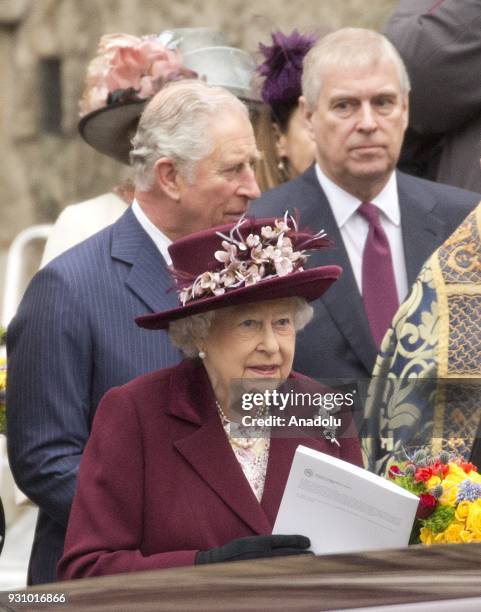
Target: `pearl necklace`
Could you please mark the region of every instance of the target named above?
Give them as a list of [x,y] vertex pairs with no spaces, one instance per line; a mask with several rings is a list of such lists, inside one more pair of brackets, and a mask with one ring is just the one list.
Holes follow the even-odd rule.
[[[249,437],[251,438],[243,437],[245,438],[231,436],[230,431],[230,425],[232,421],[229,420],[226,415],[217,399],[216,398],[215,402],[217,409],[227,434],[231,443],[232,444],[239,447],[244,449],[251,448],[258,442],[264,439],[261,437]],[[267,407],[265,406],[256,413],[256,417],[262,417],[267,415]],[[226,426],[228,426],[229,430],[226,429]]]
[[218,400],[215,400],[215,403],[220,416],[223,422],[231,422],[227,418]]

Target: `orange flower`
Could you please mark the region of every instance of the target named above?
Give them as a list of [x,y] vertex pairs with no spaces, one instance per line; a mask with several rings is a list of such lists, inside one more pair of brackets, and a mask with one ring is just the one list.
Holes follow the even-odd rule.
[[461,461],[460,466],[468,475],[471,471],[473,471],[477,472],[477,465],[476,467],[473,463],[467,462],[462,462]]

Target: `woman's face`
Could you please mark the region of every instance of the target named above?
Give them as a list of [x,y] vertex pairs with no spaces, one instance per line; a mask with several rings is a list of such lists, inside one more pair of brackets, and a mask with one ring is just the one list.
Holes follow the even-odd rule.
[[206,353],[204,363],[217,398],[225,408],[228,404],[230,384],[233,380],[262,378],[267,379],[286,379],[291,371],[294,356],[296,334],[294,326],[294,317],[295,307],[291,299],[282,299],[221,309],[216,312],[207,337],[199,343],[199,348]]
[[298,106],[292,114],[287,125],[287,129],[285,133],[279,132],[276,146],[278,157],[287,159],[293,170],[298,174],[302,173],[313,163],[315,156],[315,143],[310,134],[304,122],[304,120]]

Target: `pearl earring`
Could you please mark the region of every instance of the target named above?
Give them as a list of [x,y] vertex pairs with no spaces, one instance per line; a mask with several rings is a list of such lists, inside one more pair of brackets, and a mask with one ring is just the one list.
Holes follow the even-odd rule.
[[201,359],[205,359],[206,355],[206,353],[202,350],[201,349],[198,353],[199,358]]

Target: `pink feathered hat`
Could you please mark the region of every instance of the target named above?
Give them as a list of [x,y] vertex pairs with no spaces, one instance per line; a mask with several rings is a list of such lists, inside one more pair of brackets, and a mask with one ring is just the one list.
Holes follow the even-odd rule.
[[96,150],[125,164],[130,164],[131,139],[135,132],[140,116],[149,100],[166,82],[183,78],[201,78],[211,85],[222,86],[247,103],[255,103],[257,99],[250,85],[250,81],[255,71],[255,61],[246,51],[226,46],[225,40],[222,34],[210,28],[182,28],[175,30],[168,30],[158,35],[138,37],[123,33],[104,35],[100,40],[96,56],[90,63],[87,70],[86,85],[80,103],[80,118],[78,129],[83,139]]

